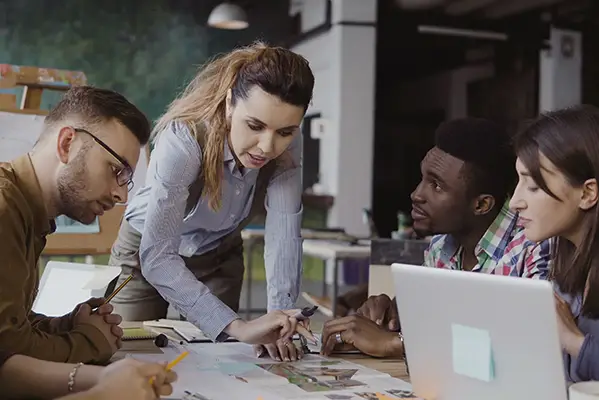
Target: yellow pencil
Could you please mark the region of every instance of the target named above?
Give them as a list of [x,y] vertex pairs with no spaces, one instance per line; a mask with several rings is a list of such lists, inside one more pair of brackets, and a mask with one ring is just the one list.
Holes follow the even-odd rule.
[[190,353],[187,351],[185,351],[182,353],[176,358],[169,363],[166,368],[167,371],[171,370],[175,366]]
[[132,274],[126,278],[121,285],[118,286],[104,302],[104,304],[105,304],[109,303],[128,282],[133,278],[133,274]]
[[[167,365],[165,369],[167,371],[168,371],[175,367],[180,361],[186,357],[189,353],[188,351],[185,351],[182,353],[176,358],[169,363]],[[150,384],[153,384],[155,379],[153,376],[150,380]]]

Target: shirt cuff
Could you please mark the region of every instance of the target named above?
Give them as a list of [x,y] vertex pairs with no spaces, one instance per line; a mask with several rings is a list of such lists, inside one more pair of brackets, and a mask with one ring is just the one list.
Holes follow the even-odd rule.
[[229,336],[223,330],[235,320],[240,318],[237,314],[215,296],[211,293],[208,293],[201,297],[191,310],[187,316],[188,321],[199,327],[206,336],[215,342],[225,341]]

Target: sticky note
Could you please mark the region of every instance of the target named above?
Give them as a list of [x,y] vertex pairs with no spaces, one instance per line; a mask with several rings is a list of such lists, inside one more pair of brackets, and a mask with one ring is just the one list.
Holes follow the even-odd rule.
[[494,379],[495,373],[495,369],[490,335],[487,330],[456,324],[452,324],[452,355],[453,369],[455,373],[483,381],[488,382]]

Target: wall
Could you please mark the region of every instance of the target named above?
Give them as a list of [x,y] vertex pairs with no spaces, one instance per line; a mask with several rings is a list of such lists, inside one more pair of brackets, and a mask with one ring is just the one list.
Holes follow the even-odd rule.
[[325,23],[327,19],[327,1],[323,0],[303,0],[296,10],[301,14],[301,22],[300,26],[301,32],[305,32],[315,28]]
[[540,51],[539,84],[539,111],[543,112],[580,104],[582,97],[582,33],[574,31],[551,28],[549,41],[550,49]]
[[286,2],[278,0],[261,0],[249,10],[250,28],[240,31],[226,31],[209,28],[206,24],[209,13],[218,1],[186,1],[170,2],[166,0],[106,0],[101,3],[70,0],[61,1],[59,5],[49,1],[25,0],[0,0],[0,63],[6,63],[85,71],[90,84],[120,91],[137,105],[152,119],[158,117],[166,106],[207,59],[216,53],[226,51],[239,44],[244,44],[260,38],[273,42],[286,39],[292,31]]
[[[388,84],[379,86],[377,96],[377,112],[375,144],[375,158],[373,186],[373,216],[379,235],[389,238],[398,227],[398,212],[409,214],[411,210],[411,194],[420,181],[420,162],[434,143],[434,133],[440,123],[445,120],[464,117],[472,113],[469,104],[468,90],[471,83],[491,77],[495,72],[493,66],[480,64],[447,70],[415,79],[398,79],[403,74],[397,71],[398,78],[392,80],[393,73],[387,72]],[[385,57],[386,53],[378,57]]]
[[461,118],[468,116],[468,105],[467,89],[469,83],[492,77],[494,73],[494,68],[491,64],[487,65],[467,66],[444,72],[412,82],[401,82],[397,88],[397,99],[398,109],[403,113],[408,113],[440,109],[445,110],[447,119]]
[[[306,57],[310,62],[315,75],[316,83],[313,102],[307,114],[320,113],[327,122],[327,129],[320,142],[320,184],[322,191],[335,197],[335,203],[328,215],[328,226],[344,227],[349,233],[363,235],[368,233],[368,227],[363,223],[361,213],[362,208],[371,206],[374,122],[375,58],[376,28],[376,1],[352,0],[332,0],[331,29],[311,37],[294,46],[293,50]],[[326,0],[306,0],[299,9],[302,16],[302,26],[314,28],[327,19],[321,18],[319,13],[326,12]]]

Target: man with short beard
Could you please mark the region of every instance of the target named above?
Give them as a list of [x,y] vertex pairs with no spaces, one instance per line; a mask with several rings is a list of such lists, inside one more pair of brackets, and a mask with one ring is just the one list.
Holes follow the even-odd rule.
[[71,313],[61,317],[49,317],[32,312],[31,308],[38,289],[38,261],[46,242],[46,236],[55,230],[54,218],[62,214],[88,225],[116,204],[126,202],[132,183],[132,176],[139,157],[141,146],[147,144],[150,133],[150,124],[146,117],[120,94],[107,90],[83,86],[70,89],[45,119],[42,132],[32,151],[8,163],[0,163],[0,252],[2,258],[0,272],[0,349],[45,360],[63,362],[106,362],[119,347],[122,330],[118,326],[122,317],[112,313],[112,305],[102,305],[104,299],[92,299],[75,307]]

